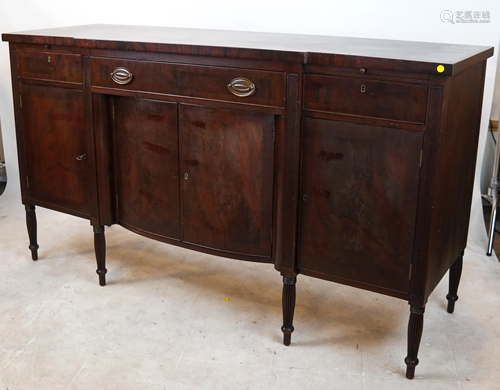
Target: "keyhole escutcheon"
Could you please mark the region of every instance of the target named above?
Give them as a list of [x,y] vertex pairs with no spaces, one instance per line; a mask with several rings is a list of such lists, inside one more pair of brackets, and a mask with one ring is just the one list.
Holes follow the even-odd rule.
[[361,85],[361,89],[360,89],[363,94],[366,90],[366,89],[365,85]]

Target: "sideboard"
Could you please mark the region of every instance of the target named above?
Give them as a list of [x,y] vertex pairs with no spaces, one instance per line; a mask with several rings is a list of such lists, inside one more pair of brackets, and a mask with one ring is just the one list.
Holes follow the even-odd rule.
[[283,333],[286,346],[292,341],[296,275],[303,274],[407,300],[410,306],[406,377],[413,379],[423,327],[424,308],[432,291],[449,269],[448,313],[454,310],[467,236],[487,58],[493,55],[492,47],[331,37],[128,26],[95,25],[3,34],[2,39],[9,42],[21,186],[32,259],[38,259],[36,205],[88,219],[93,229],[99,283],[105,286],[105,227],[116,223],[136,233],[177,246],[236,259],[273,264],[283,277]]

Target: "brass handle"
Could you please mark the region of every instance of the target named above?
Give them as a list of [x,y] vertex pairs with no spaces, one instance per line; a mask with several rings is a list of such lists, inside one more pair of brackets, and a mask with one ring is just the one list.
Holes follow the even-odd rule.
[[79,161],[86,160],[87,157],[85,153],[81,155],[76,157],[77,160]]
[[115,69],[114,70],[110,75],[111,77],[117,84],[124,85],[131,83],[133,79],[133,75],[130,71],[125,68],[121,67]]
[[362,74],[366,73],[367,69],[366,71],[366,68],[362,67],[359,68],[360,73],[362,73]]
[[250,80],[242,77],[239,77],[232,80],[227,86],[230,92],[236,96],[241,97],[248,97],[253,95],[256,91],[256,87],[254,83]]

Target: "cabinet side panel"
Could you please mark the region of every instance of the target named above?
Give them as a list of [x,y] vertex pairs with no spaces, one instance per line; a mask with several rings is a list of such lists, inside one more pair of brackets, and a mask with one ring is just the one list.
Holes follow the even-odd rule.
[[228,252],[271,258],[274,153],[273,134],[276,116],[236,110],[227,110],[187,105],[179,105],[180,159],[182,206],[183,241],[189,243]]
[[436,169],[434,199],[431,223],[429,248],[428,253],[428,270],[426,296],[428,297],[460,253],[466,246],[475,169],[484,84],[485,62],[476,65],[450,78],[445,90],[445,98],[444,117],[442,123]]
[[27,180],[25,151],[23,131],[22,120],[22,114],[20,104],[20,95],[17,68],[17,51],[13,50],[10,50],[10,57],[11,71],[12,85],[14,108],[16,132],[16,138],[18,158],[19,171],[21,192],[23,203],[27,202],[28,195],[27,186]]
[[180,239],[179,204],[177,112],[177,104],[141,99],[114,97],[114,108],[115,171],[117,186],[117,220],[129,226],[170,238]]

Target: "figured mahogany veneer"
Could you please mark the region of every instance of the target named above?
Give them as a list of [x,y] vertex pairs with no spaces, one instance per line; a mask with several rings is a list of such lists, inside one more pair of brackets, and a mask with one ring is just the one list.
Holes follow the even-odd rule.
[[427,85],[367,79],[366,77],[342,77],[306,74],[304,86],[304,108],[311,111],[330,112],[375,118],[384,118],[401,121],[425,124],[426,104],[428,89]]
[[[206,99],[227,101],[283,108],[285,103],[284,97],[286,85],[284,72],[257,71],[253,70],[187,65],[148,61],[127,61],[122,59],[104,58],[92,58],[91,65],[91,86],[115,89],[119,88],[132,91],[157,93],[178,96],[197,97]],[[238,76],[242,76],[251,80],[256,84],[257,94],[243,99],[231,93],[227,86],[229,82]],[[113,70],[119,67],[123,67],[133,75],[132,81],[124,85],[117,85],[110,76]],[[153,75],[157,81],[154,84],[150,82]]]
[[49,51],[40,52],[36,51],[18,51],[18,71],[19,77],[23,78],[58,81],[67,82],[82,83],[82,64],[81,55],[77,54],[69,54],[53,53]]
[[35,206],[41,206],[89,219],[93,229],[99,284],[106,284],[104,225],[119,224],[141,235],[187,248],[232,258],[273,264],[283,277],[283,333],[286,346],[291,340],[298,273],[306,274],[407,300],[411,306],[408,333],[407,378],[414,378],[426,302],[439,281],[450,270],[448,313],[454,311],[467,237],[486,62],[494,51],[487,47],[327,37],[144,27],[92,25],[2,35],[10,43],[11,63],[22,196],[25,207],[32,259],[38,259]]
[[[79,90],[49,87],[40,85],[21,84],[19,88],[22,106],[23,141],[27,151],[25,165],[28,197],[43,204],[56,205],[63,210],[69,210],[79,216],[88,218],[90,214],[88,168],[85,155],[87,150],[86,142],[84,99],[83,92]],[[41,118],[45,118],[43,123],[39,122]]]

